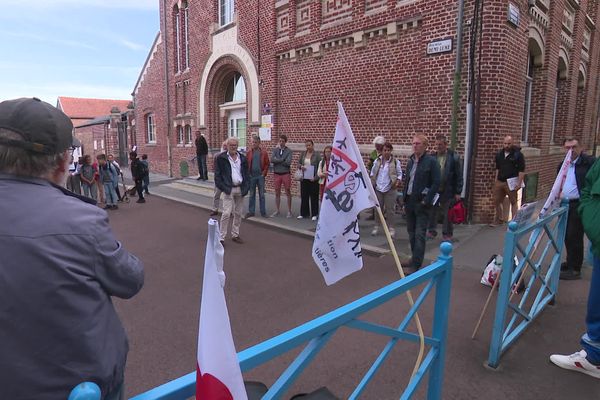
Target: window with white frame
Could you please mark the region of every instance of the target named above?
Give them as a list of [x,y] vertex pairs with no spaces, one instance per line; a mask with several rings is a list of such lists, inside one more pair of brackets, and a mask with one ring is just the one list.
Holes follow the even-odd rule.
[[179,9],[176,5],[174,11],[174,29],[175,43],[176,53],[175,51],[176,60],[175,62],[176,72],[181,72],[181,37],[180,14]]
[[534,58],[530,53],[529,58],[528,68],[526,77],[525,100],[523,116],[522,131],[521,141],[528,144],[529,136],[529,127],[531,111],[531,103],[533,87],[533,78]]
[[590,47],[591,37],[591,33],[590,29],[586,27],[586,28],[583,33],[583,38],[582,47],[587,51],[589,51]]
[[226,89],[225,96],[225,102],[241,102],[246,100],[246,89],[245,82],[243,77],[240,73],[236,72],[230,80]]
[[575,12],[569,5],[565,4],[565,7],[563,13],[563,22],[562,20],[563,27],[567,29],[569,33],[572,33],[574,28],[574,24]]
[[193,142],[192,133],[192,128],[190,125],[186,125],[185,128],[185,140],[186,144],[190,144]]
[[219,0],[219,25],[224,26],[229,24],[233,22],[234,8],[234,0]]
[[189,59],[190,61],[189,52],[189,10],[188,3],[184,1],[183,6],[184,10],[183,27],[183,31],[184,51],[185,55],[184,60],[184,68],[187,69],[189,68]]
[[179,125],[177,127],[177,143],[179,144],[183,144],[184,142],[184,130],[183,126]]
[[152,114],[147,114],[146,117],[146,130],[147,136],[146,136],[148,144],[149,143],[156,143],[156,137],[155,126],[154,115]]

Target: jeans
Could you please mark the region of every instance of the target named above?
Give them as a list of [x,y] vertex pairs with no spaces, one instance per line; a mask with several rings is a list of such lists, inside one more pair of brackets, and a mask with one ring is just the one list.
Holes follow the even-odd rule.
[[569,202],[569,206],[565,240],[565,247],[567,256],[566,259],[568,269],[579,272],[582,266],[584,250],[584,232],[582,222],[577,209],[579,205],[579,200],[573,200]]
[[143,182],[140,178],[140,180],[135,180],[136,192],[137,190],[138,198],[140,199],[144,199],[143,192]]
[[453,225],[448,216],[449,209],[450,207],[451,199],[444,201],[439,201],[437,205],[432,208],[428,229],[429,232],[437,232],[438,217],[440,212],[443,214],[443,218],[442,231],[443,236],[453,236]]
[[265,193],[265,177],[262,175],[250,177],[249,196],[249,213],[253,215],[255,214],[256,193],[256,189],[258,186],[258,192],[260,208],[260,212],[262,216],[266,216]]
[[581,343],[587,354],[587,360],[594,364],[600,365],[600,307],[598,306],[600,303],[600,258],[594,255],[592,277],[591,281],[587,307],[586,324],[587,332],[582,336]]
[[409,200],[406,205],[406,213],[407,227],[412,255],[412,266],[418,269],[422,266],[426,244],[426,232],[432,210],[430,206],[425,206],[420,203],[412,202]]
[[115,185],[111,182],[106,182],[105,184],[104,182],[105,201],[106,205],[116,205],[118,199],[117,194],[115,189]]
[[85,183],[87,182],[83,182],[81,183],[83,190],[84,196],[97,200],[97,189],[95,181],[91,184]]
[[147,175],[142,178],[142,187],[145,193],[148,194],[149,194],[148,188],[149,186],[149,175]]
[[205,154],[198,154],[197,157],[199,175],[200,179],[205,180],[209,179],[208,178],[207,159],[207,155]]

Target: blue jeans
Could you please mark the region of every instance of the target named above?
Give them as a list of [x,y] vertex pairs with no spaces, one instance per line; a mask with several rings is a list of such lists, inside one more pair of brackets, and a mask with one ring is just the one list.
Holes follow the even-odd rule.
[[262,216],[266,216],[265,193],[265,177],[261,175],[257,176],[250,177],[249,196],[249,214],[255,214],[255,206],[256,198],[255,200],[256,189],[258,186],[258,192],[260,207],[260,212]]
[[600,258],[594,256],[592,277],[588,299],[586,322],[587,332],[582,336],[581,343],[587,354],[587,360],[594,364],[600,365]]
[[115,185],[111,182],[106,182],[108,183],[104,183],[105,201],[106,205],[116,205],[118,198],[116,192]]
[[198,166],[199,174],[200,178],[206,180],[208,179],[207,158],[207,154],[198,154],[197,157]]

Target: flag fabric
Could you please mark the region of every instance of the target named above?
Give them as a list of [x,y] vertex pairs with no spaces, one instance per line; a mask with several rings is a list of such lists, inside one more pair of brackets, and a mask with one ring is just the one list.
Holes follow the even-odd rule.
[[361,211],[379,205],[375,193],[342,105],[338,101],[338,115],[332,152],[328,170],[327,184],[321,205],[312,251],[313,258],[323,275],[327,285],[331,285],[348,275],[361,269],[363,265],[358,219],[358,215]]
[[566,154],[558,174],[553,185],[550,193],[545,203],[540,212],[539,217],[541,218],[558,206],[560,205],[560,201],[562,196],[562,191],[564,183],[565,182],[568,170],[572,162],[571,158],[572,156],[572,150],[569,150]]
[[217,220],[210,219],[208,223],[209,227],[205,258],[204,274],[200,313],[197,356],[196,400],[248,400],[233,340],[224,291],[225,275],[223,271],[223,261],[224,249],[220,242],[219,228]]

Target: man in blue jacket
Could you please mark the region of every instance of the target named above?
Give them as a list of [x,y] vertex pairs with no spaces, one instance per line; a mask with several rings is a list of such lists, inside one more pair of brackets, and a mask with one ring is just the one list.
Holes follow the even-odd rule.
[[228,227],[232,214],[233,216],[231,231],[232,241],[241,244],[243,241],[239,234],[242,216],[243,206],[243,197],[247,195],[249,188],[249,182],[248,165],[246,157],[238,151],[238,139],[234,137],[230,137],[227,141],[227,151],[218,155],[216,159],[215,176],[215,184],[225,195],[223,201],[223,212],[221,217],[220,228],[221,241],[223,242],[227,234]]
[[72,123],[66,115],[56,108],[34,97],[0,102],[0,241],[0,372],[0,399],[32,399],[43,400],[66,399],[73,388],[81,382],[91,381],[99,385],[103,399],[118,399],[123,393],[124,373],[128,349],[127,337],[110,297],[131,298],[141,289],[144,279],[142,263],[116,240],[109,225],[106,211],[97,207],[94,200],[79,196],[63,188],[72,151]]
[[428,141],[426,135],[418,134],[413,137],[412,142],[413,152],[408,161],[405,175],[404,198],[407,222],[407,226],[412,254],[411,267],[417,270],[422,266],[425,250],[426,232],[433,206],[436,201],[440,180],[440,169],[437,160],[426,152]]

